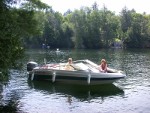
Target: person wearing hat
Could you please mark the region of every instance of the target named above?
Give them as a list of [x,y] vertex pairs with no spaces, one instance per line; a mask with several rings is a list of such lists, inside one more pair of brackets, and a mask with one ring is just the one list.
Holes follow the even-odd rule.
[[101,61],[101,65],[100,63],[99,68],[100,72],[102,72],[106,73],[107,71],[107,63],[105,59],[102,59]]
[[68,70],[74,70],[73,66],[72,65],[72,58],[68,58],[68,61],[66,65],[65,64],[65,69]]

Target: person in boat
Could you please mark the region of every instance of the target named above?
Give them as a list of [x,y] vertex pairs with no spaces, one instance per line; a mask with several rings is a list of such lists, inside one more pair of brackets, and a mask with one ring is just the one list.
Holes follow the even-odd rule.
[[101,65],[100,63],[99,68],[100,72],[102,72],[106,73],[107,71],[107,63],[105,59],[102,59],[101,61]]
[[65,70],[74,70],[74,69],[72,65],[72,58],[68,58],[68,61],[66,65],[65,66]]

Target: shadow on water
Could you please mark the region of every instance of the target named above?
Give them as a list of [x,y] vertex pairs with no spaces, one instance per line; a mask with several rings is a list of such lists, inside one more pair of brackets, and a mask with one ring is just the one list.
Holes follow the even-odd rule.
[[60,93],[64,95],[69,95],[78,99],[80,99],[84,101],[88,100],[90,99],[88,98],[93,99],[97,97],[104,97],[116,95],[123,95],[124,93],[124,91],[120,88],[116,86],[113,84],[96,85],[92,86],[81,85],[65,84],[56,83],[54,84],[47,82],[49,81],[44,82],[46,81],[28,81],[28,84],[31,89],[32,89],[32,88],[40,91],[44,91],[50,93],[50,94],[53,93]]
[[9,104],[4,106],[5,105],[0,105],[0,113],[16,113],[17,112],[17,108],[16,105],[17,107],[16,103],[12,102],[9,102]]

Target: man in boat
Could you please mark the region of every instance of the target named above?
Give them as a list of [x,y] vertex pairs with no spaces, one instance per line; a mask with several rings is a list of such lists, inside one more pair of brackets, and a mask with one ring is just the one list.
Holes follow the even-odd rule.
[[68,70],[74,70],[73,66],[72,65],[72,58],[68,58],[68,61],[66,65],[65,64],[65,69]]
[[100,72],[102,72],[106,73],[107,71],[107,63],[105,59],[102,59],[101,61],[101,65],[100,63],[99,68]]

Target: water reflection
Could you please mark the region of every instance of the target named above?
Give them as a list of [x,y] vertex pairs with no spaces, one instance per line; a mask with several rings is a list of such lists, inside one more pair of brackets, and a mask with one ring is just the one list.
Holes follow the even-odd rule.
[[71,103],[72,99],[72,97],[79,99],[81,100],[79,101],[88,101],[92,99],[94,99],[98,97],[101,97],[103,100],[103,97],[118,95],[124,95],[124,91],[120,88],[116,86],[113,84],[96,85],[94,86],[79,85],[63,84],[57,83],[53,84],[47,81],[48,82],[42,81],[29,81],[28,84],[29,85],[31,89],[35,89],[35,90],[43,92],[44,91],[46,93],[54,94],[58,94],[58,93],[63,95],[67,95],[68,97],[68,102]]
[[[129,50],[113,49],[105,50],[60,50],[59,54],[56,53],[56,50],[49,50],[46,52],[42,50],[31,50],[26,52],[25,59],[22,61],[24,65],[22,71],[18,71],[12,70],[10,73],[10,78],[7,84],[0,83],[0,112],[4,112],[33,113],[66,113],[74,113],[79,112],[90,113],[88,112],[95,113],[102,113],[100,112],[109,113],[116,112],[122,113],[129,112],[127,111],[134,112],[150,112],[150,94],[150,50]],[[93,86],[87,86],[64,84],[53,84],[48,81],[47,82],[37,81],[31,82],[27,81],[26,68],[26,63],[29,61],[34,61],[40,64],[44,64],[44,58],[46,58],[47,62],[67,62],[68,57],[72,57],[74,61],[75,60],[84,59],[88,59],[98,64],[102,57],[103,58],[107,59],[108,66],[113,68],[122,70],[126,72],[127,74],[126,78],[118,81],[114,84]],[[118,85],[124,89],[119,88]]]

